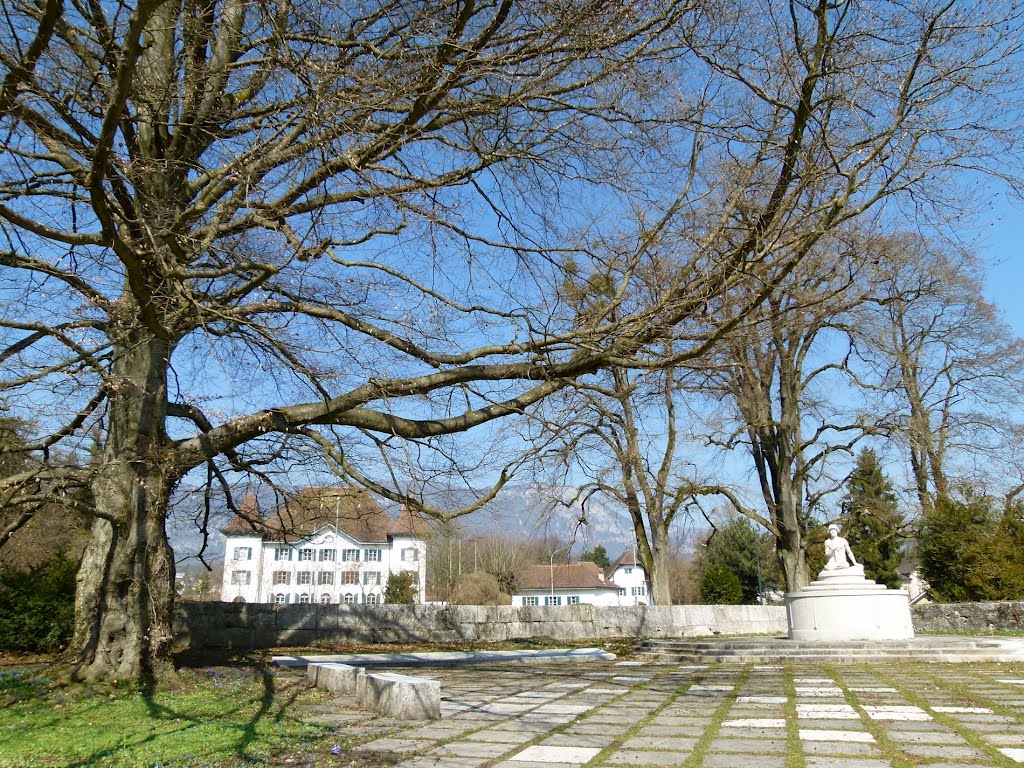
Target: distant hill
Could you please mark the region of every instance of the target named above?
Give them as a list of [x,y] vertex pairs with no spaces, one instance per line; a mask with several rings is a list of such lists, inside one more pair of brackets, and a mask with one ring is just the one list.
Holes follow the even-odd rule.
[[[578,526],[581,508],[565,506],[572,497],[572,490],[531,485],[505,486],[494,500],[478,511],[458,519],[455,524],[465,539],[493,532],[525,539],[552,537],[567,543],[575,528],[576,534],[573,549],[574,555],[602,544],[612,557],[632,547],[632,528],[624,511],[591,499],[587,509],[587,524]],[[180,493],[168,522],[168,532],[176,561],[183,565],[195,560],[203,543],[203,537],[199,526],[204,505],[200,492],[187,489]],[[219,531],[233,517],[220,501],[216,506],[211,507],[204,558],[209,562],[223,560],[225,536]],[[438,491],[431,503],[449,509],[470,504],[472,498],[471,491]],[[276,502],[272,493],[258,500],[264,512],[272,509]],[[397,516],[395,505],[382,502],[386,510]]]

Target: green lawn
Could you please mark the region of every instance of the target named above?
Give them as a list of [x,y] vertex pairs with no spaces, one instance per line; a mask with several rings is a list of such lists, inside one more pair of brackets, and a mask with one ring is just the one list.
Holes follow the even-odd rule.
[[252,667],[223,667],[182,671],[173,686],[152,694],[125,690],[101,693],[81,687],[53,685],[44,667],[31,669],[0,671],[0,767],[33,766],[123,766],[127,767],[228,766],[331,764],[331,741],[337,740],[328,729],[302,723],[289,713],[296,704],[314,703],[325,694],[281,677],[276,671]]

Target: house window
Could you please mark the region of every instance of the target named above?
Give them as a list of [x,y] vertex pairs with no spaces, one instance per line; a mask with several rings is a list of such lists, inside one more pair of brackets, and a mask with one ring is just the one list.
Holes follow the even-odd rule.
[[566,599],[566,604],[571,605],[578,605],[580,601],[579,596],[568,596]]
[[356,601],[356,595],[352,594],[345,594],[343,597],[343,602],[346,604],[354,604]]
[[363,585],[380,585],[381,574],[375,571],[368,571],[363,574]]
[[359,560],[360,550],[356,549],[344,549],[342,555],[342,560],[346,562],[358,562]]
[[272,581],[273,585],[280,585],[290,584],[290,573],[286,571],[274,571]]
[[233,551],[233,560],[251,560],[252,554],[252,547],[235,547]]
[[418,560],[418,550],[415,548],[406,548],[401,550],[401,560],[405,562],[410,562]]
[[330,594],[326,593],[321,595],[320,602],[322,604],[330,604],[331,600]]
[[624,570],[626,575],[632,574],[633,570],[633,568],[631,567],[626,567]]
[[318,576],[318,585],[332,585],[334,582],[333,576],[334,576],[333,572],[327,571],[321,571]]
[[320,561],[332,561],[332,562],[336,560],[336,549],[324,549],[320,550],[319,555]]
[[626,591],[625,588],[621,588],[620,590],[619,588],[619,596],[624,596],[626,595]]
[[288,547],[277,547],[275,550],[275,561],[288,561],[292,560],[292,549]]
[[382,550],[378,548],[379,549],[369,549],[365,550],[365,560],[368,562],[380,562],[381,560]]
[[307,585],[312,583],[312,575],[310,571],[301,571],[298,573],[297,584],[302,585]]
[[641,586],[633,587],[631,589],[631,596],[642,596],[646,595],[646,587],[642,585]]
[[550,596],[545,596],[545,606],[556,606],[561,605],[561,596],[552,596],[548,595]]
[[379,601],[377,594],[367,594],[365,600],[366,604],[376,605]]
[[529,606],[538,606],[538,596],[526,596],[524,599],[524,605]]
[[251,571],[245,570],[240,571],[236,571],[231,574],[231,583],[238,585],[246,585],[250,584],[251,578]]
[[286,595],[283,593],[277,593],[274,597],[275,604],[285,604],[287,601]]
[[310,597],[309,593],[302,593],[299,597],[299,604],[310,604]]
[[314,550],[310,548],[299,549],[299,561],[314,561]]
[[342,574],[342,579],[341,583],[345,585],[349,585],[358,584],[359,580],[359,573],[356,571],[344,571]]

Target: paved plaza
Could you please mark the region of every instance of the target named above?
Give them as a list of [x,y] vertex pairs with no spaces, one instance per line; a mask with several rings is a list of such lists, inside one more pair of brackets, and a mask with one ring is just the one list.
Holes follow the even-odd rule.
[[488,665],[416,669],[415,674],[440,680],[442,693],[442,720],[404,726],[395,722],[382,736],[368,713],[358,715],[350,698],[336,699],[317,707],[319,719],[367,735],[357,751],[387,754],[400,768],[567,768],[571,766],[673,766],[719,768],[880,768],[914,766],[939,768],[1024,765],[1024,664],[868,664],[852,666],[823,664],[684,665],[633,661],[502,666]]

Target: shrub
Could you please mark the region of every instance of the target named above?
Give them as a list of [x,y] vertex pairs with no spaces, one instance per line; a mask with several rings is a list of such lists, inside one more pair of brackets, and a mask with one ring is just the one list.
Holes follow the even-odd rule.
[[727,566],[719,564],[711,566],[702,574],[700,584],[700,593],[702,602],[707,605],[718,604],[732,605],[741,603],[743,598],[743,587],[738,577]]
[[65,557],[58,556],[31,570],[6,570],[0,574],[0,647],[10,650],[56,652],[66,646],[73,633],[76,564]]
[[400,572],[392,574],[388,580],[384,592],[384,601],[388,604],[411,604],[415,603],[416,591],[413,581],[414,574],[409,571]]
[[495,576],[484,571],[477,571],[464,574],[457,579],[450,602],[454,604],[465,605],[507,605],[511,603],[511,597],[502,591],[500,584]]

